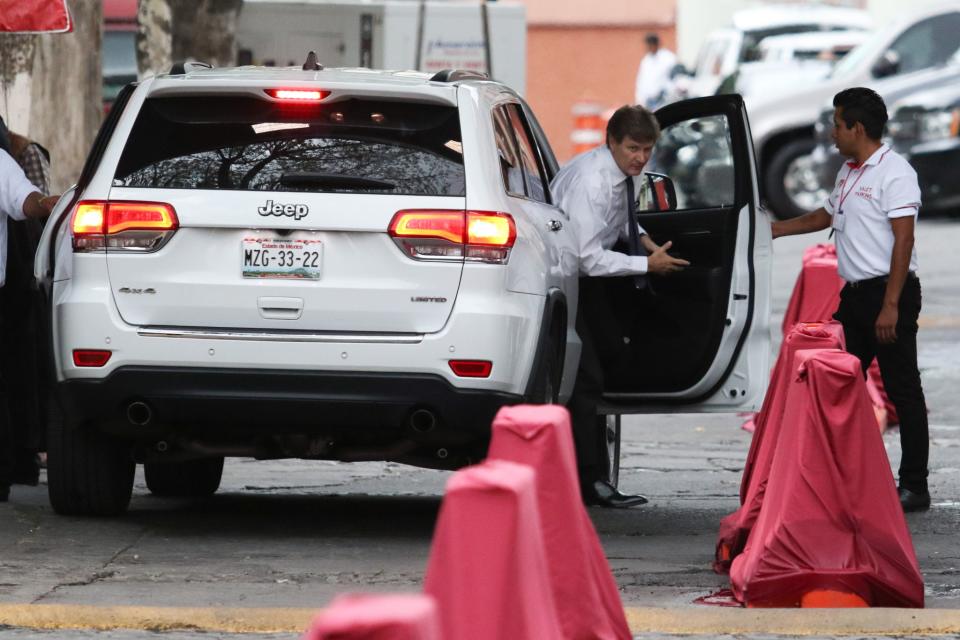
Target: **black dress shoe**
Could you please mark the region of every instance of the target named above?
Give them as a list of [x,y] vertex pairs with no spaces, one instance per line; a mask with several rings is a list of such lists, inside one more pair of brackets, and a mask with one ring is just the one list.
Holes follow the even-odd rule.
[[929,492],[918,493],[899,486],[898,490],[899,500],[904,512],[924,511],[929,509],[931,504],[931,498]]
[[641,495],[630,495],[619,492],[617,489],[607,482],[602,480],[598,480],[584,490],[584,502],[588,505],[599,506],[607,508],[627,508],[642,505],[648,502],[647,498]]

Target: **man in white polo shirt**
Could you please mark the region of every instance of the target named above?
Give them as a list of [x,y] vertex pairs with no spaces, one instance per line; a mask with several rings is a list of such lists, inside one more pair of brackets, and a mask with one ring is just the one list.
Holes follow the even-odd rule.
[[773,237],[818,231],[832,226],[835,233],[839,275],[846,281],[835,317],[843,324],[847,351],[860,358],[864,371],[876,356],[885,386],[900,419],[901,461],[899,472],[899,499],[905,511],[926,510],[931,505],[927,483],[929,446],[927,412],[917,362],[917,322],[921,304],[921,288],[917,272],[918,264],[913,235],[920,204],[920,193],[916,173],[906,160],[880,142],[888,113],[881,97],[869,88],[850,88],[834,96],[834,139],[841,154],[851,159],[838,173],[835,188],[822,208],[795,219],[773,223]]
[[[6,272],[7,242],[7,219],[23,220],[27,218],[41,218],[49,215],[59,196],[44,197],[26,177],[22,169],[10,155],[0,149],[0,287],[4,285]],[[0,361],[0,503],[8,499],[12,469],[12,449],[10,435],[11,428],[8,409],[5,378],[14,375],[14,363]],[[16,313],[16,309],[4,309],[0,297],[0,326],[2,326],[3,312]]]

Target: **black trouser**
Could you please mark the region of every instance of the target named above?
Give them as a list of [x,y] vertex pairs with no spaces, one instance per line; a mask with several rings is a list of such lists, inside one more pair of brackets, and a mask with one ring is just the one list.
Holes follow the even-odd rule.
[[605,378],[604,371],[610,367],[624,366],[628,361],[627,350],[624,343],[623,318],[610,302],[607,287],[609,278],[586,278],[579,279],[579,297],[576,322],[576,330],[582,342],[582,349],[576,381],[568,406],[571,416],[581,487],[587,486],[599,479],[606,479],[609,475],[605,422],[605,417],[597,415],[597,408],[602,396]]
[[839,308],[834,317],[843,324],[847,352],[859,357],[864,373],[876,356],[885,389],[896,410],[900,420],[901,462],[899,472],[900,486],[919,493],[927,492],[929,443],[927,410],[917,360],[917,322],[921,306],[921,286],[918,278],[912,274],[906,280],[899,301],[899,314],[896,328],[897,340],[890,344],[881,344],[876,341],[875,323],[882,306],[886,288],[886,277],[846,285],[842,290]]
[[[8,397],[6,389],[7,367],[4,359],[0,358],[0,488],[10,487],[13,469],[13,461],[12,425],[8,410]],[[2,326],[4,309],[2,293],[4,288],[0,286],[0,326]]]

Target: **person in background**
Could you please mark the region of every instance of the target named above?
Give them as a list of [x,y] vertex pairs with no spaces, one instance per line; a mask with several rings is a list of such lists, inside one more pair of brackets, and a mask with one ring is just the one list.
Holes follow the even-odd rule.
[[641,62],[637,73],[635,87],[635,103],[651,110],[663,105],[665,97],[671,86],[671,75],[677,63],[677,59],[674,53],[660,46],[660,40],[658,35],[650,32],[645,39],[647,51]]
[[[577,305],[576,330],[582,341],[580,365],[572,395],[568,405],[571,414],[582,496],[586,504],[608,507],[625,508],[647,503],[645,496],[621,494],[608,480],[605,417],[596,415],[604,385],[604,364],[613,361],[624,349],[624,332],[602,279],[619,276],[632,277],[638,289],[647,284],[640,277],[650,273],[666,275],[682,269],[690,263],[667,254],[671,241],[658,246],[637,222],[634,178],[641,175],[660,133],[659,126],[653,114],[641,106],[623,106],[608,121],[606,144],[575,157],[557,173],[550,187],[557,204],[570,217],[579,252],[579,300]],[[618,242],[626,246],[627,253],[613,249]]]
[[[15,400],[8,407],[11,422],[13,468],[11,480],[13,484],[37,485],[39,481],[39,454],[44,421],[43,388],[40,372],[41,357],[36,306],[34,302],[33,283],[33,261],[43,228],[43,221],[39,219],[8,220],[7,241],[6,281],[0,293],[5,309],[17,311],[6,314],[0,329],[0,358],[8,362],[16,362],[16,374],[7,377],[8,395]],[[43,196],[50,194],[50,172],[49,151],[24,136],[9,130],[0,117],[0,148],[9,153],[22,169],[26,177]]]
[[914,233],[922,197],[915,172],[908,162],[881,141],[888,114],[882,98],[870,88],[849,88],[834,96],[834,140],[840,153],[850,159],[839,172],[834,189],[821,208],[795,219],[772,223],[773,238],[834,228],[839,274],[846,282],[835,318],[843,324],[847,351],[860,359],[864,373],[876,356],[885,388],[900,418],[901,457],[898,492],[903,511],[928,510],[931,500],[927,482],[929,446],[927,409],[918,366],[917,351],[918,318],[921,307],[921,290]]

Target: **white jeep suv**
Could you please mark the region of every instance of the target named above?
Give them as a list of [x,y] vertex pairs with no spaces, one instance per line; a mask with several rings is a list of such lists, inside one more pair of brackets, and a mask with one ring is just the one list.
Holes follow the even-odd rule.
[[[65,420],[51,424],[48,439],[49,493],[57,513],[114,514],[127,509],[136,462],[144,463],[148,489],[159,495],[203,495],[217,490],[225,456],[354,460],[381,459],[452,468],[483,457],[493,414],[505,403],[565,401],[572,389],[581,346],[574,330],[578,262],[569,217],[551,203],[549,184],[558,167],[545,137],[526,103],[507,87],[466,72],[428,74],[360,69],[241,68],[219,70],[192,64],[124,89],[99,134],[78,184],[63,197],[46,228],[36,262],[36,276],[47,296],[56,385]],[[682,103],[666,111],[663,169],[681,172],[672,212],[655,196],[642,212],[644,226],[695,264],[680,277],[657,283],[656,312],[632,319],[634,344],[654,330],[658,338],[636,353],[638,375],[611,371],[608,414],[672,407],[730,410],[759,403],[765,383],[769,234],[756,202],[749,135],[742,104],[729,97]],[[621,295],[625,314],[648,303],[629,291]],[[688,149],[710,149],[706,158]]]

